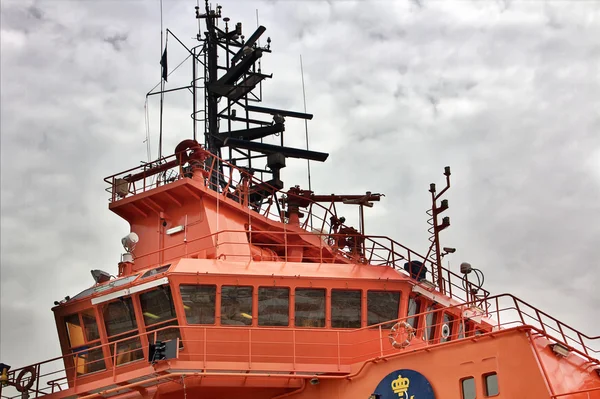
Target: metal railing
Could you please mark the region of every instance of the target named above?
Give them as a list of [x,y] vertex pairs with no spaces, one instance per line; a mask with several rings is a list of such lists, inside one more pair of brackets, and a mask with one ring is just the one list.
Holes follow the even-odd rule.
[[[365,263],[402,269],[404,264],[416,260],[422,263],[431,275],[440,268],[430,259],[404,246],[388,237],[372,235],[354,234],[338,234],[331,224],[331,220],[339,220],[334,202],[327,207],[311,201],[304,221],[299,227],[308,234],[300,233],[292,226],[287,224],[280,203],[283,196],[294,196],[295,194],[269,187],[272,194],[265,194],[258,205],[249,202],[250,194],[257,187],[268,187],[268,185],[255,177],[247,171],[209,154],[208,159],[200,168],[202,185],[219,198],[227,198],[241,204],[249,214],[259,214],[268,219],[283,222],[282,228],[290,230],[285,232],[259,231],[253,229],[252,218],[249,217],[249,230],[245,232],[253,245],[252,234],[263,233],[280,236],[280,240],[285,246],[282,258],[287,260],[287,250],[294,247],[288,238],[292,235],[310,239],[316,236],[320,238],[318,245],[328,248],[335,256],[323,258],[323,250],[318,255],[304,258],[312,262]],[[177,162],[178,155],[174,154],[153,163],[145,164],[105,178],[113,202],[128,195],[135,195],[176,181],[194,175],[194,171]],[[484,300],[490,295],[488,291],[466,280],[461,276],[441,266],[442,274],[442,283],[448,296],[460,301],[480,300],[480,306],[487,308],[489,304]],[[198,239],[184,242],[180,245],[211,237],[215,238],[217,243],[226,244],[218,236],[223,233],[233,233],[237,231],[227,230],[208,235]],[[156,175],[152,170],[161,165],[175,165]],[[150,253],[158,254],[174,247],[169,247]],[[275,248],[278,244],[258,244]],[[129,182],[130,176],[135,176],[136,181]],[[136,258],[142,258],[150,254],[145,254]],[[432,281],[435,287],[439,281]],[[223,254],[227,257],[235,255]]]
[[[52,359],[9,372],[9,387],[1,388],[1,398],[19,398],[22,394],[15,389],[16,380],[23,369],[34,370],[34,380],[27,392],[34,398],[67,390],[86,392],[91,383],[97,390],[100,379],[106,388],[119,381],[120,373],[136,371],[140,374],[153,374],[157,372],[148,362],[148,344],[154,342],[166,332],[177,337],[179,349],[173,368],[191,370],[207,375],[218,370],[235,370],[262,375],[272,373],[286,375],[313,375],[350,378],[359,374],[368,363],[414,351],[436,348],[466,339],[478,339],[524,328],[547,339],[552,343],[560,343],[592,364],[599,365],[600,336],[590,337],[572,328],[512,295],[506,294],[487,298],[492,305],[489,312],[482,311],[475,302],[439,308],[387,322],[352,330],[303,328],[226,326],[169,326],[95,347],[105,354],[103,358],[88,362],[79,362],[88,354],[80,352]],[[390,343],[390,326],[396,322],[403,323],[412,320],[417,320],[409,345],[401,349],[394,348]],[[361,365],[356,373],[350,375],[350,365]],[[127,341],[137,340],[141,345],[128,347]],[[28,386],[26,378],[18,382]]]

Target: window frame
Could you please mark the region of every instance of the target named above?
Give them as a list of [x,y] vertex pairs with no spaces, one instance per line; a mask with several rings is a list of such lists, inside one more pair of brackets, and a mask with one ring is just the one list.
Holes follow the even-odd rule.
[[[474,376],[465,376],[459,380],[460,387],[461,399],[477,399],[477,389],[476,380]],[[470,397],[466,397],[465,394],[465,384],[464,386],[465,381],[473,381],[473,392],[474,396]]]
[[[294,287],[293,293],[293,308],[294,328],[314,328],[318,329],[327,328],[328,300],[327,301],[328,292],[327,288],[315,287]],[[323,322],[321,326],[304,326],[298,325],[298,321],[297,312],[298,312],[297,305],[297,291],[300,290],[323,291]]]
[[172,264],[170,263],[168,264],[156,267],[146,271],[140,276],[140,280],[145,279],[152,277],[153,277],[167,273],[170,269]]
[[[141,292],[136,295],[142,320],[142,326],[137,328],[144,331],[144,335],[148,343],[153,343],[157,340],[165,340],[164,335],[169,333],[169,331],[175,331],[174,336],[168,340],[179,338],[179,349],[183,349],[183,344],[179,320],[179,315],[177,311],[176,300],[173,288],[170,284],[166,283]],[[146,317],[142,300],[142,296],[146,294],[164,289],[168,289],[171,302],[171,310],[173,317],[150,324],[146,324]],[[170,266],[170,264],[161,267]],[[157,332],[156,330],[161,330]],[[164,330],[160,329],[165,328]]]
[[[218,312],[216,316],[218,319],[218,326],[235,327],[253,327],[257,317],[257,307],[254,302],[257,295],[257,290],[255,285],[246,285],[226,284],[222,284],[217,287],[217,298],[216,307],[218,303]],[[227,288],[250,288],[251,291],[250,296],[250,322],[247,324],[224,324],[223,321],[223,310],[224,305],[223,298],[223,290]],[[228,318],[229,321],[233,319]]]
[[[138,320],[135,308],[136,306],[140,306],[140,312],[141,310],[141,305],[138,300],[134,302],[133,296],[123,296],[111,301],[104,303],[101,311],[102,321],[102,325],[106,334],[107,342],[111,356],[111,360],[117,358],[117,364],[112,365],[117,367],[145,360],[144,347],[142,340],[143,335],[140,331],[141,328],[145,327],[144,320]],[[109,335],[109,330],[106,325],[106,311],[111,304],[125,301],[128,299],[132,307],[128,309],[130,315],[136,326],[129,330],[112,335]],[[141,357],[120,363],[118,362],[119,346],[122,345],[127,345],[128,342],[134,342],[136,336],[138,345],[140,346],[128,352],[130,353],[141,353]],[[124,341],[115,345],[115,341],[120,341]],[[114,352],[116,345],[117,355]]]
[[[329,323],[331,329],[346,329],[344,330],[353,329],[358,329],[363,327],[363,312],[364,308],[363,303],[363,299],[364,294],[362,289],[352,288],[332,288],[329,292],[330,299],[329,303],[330,313],[330,325]],[[334,292],[359,292],[359,320],[358,327],[334,327],[334,311],[333,300]]]
[[[264,286],[256,285],[257,307],[256,311],[257,313],[257,327],[270,327],[283,328],[291,326],[291,319],[290,310],[292,303],[291,292],[292,294],[292,288],[288,286]],[[267,290],[287,290],[287,324],[283,325],[275,324],[261,324],[261,310],[260,312],[261,304],[260,300],[261,296],[261,290]]]
[[[219,285],[215,284],[192,284],[182,283],[178,285],[178,289],[177,291],[179,298],[178,298],[182,306],[183,310],[183,315],[181,320],[187,325],[194,326],[215,326],[221,324],[216,321],[220,318],[220,311],[217,315],[217,310],[220,310],[221,300],[221,290]],[[215,291],[214,304],[213,323],[191,323],[189,322],[181,290],[182,287],[214,287]]]
[[[169,284],[165,284],[160,286],[159,286],[139,293],[137,296],[143,320],[143,325],[145,329],[156,329],[160,328],[159,325],[163,325],[174,320],[178,320],[177,310],[175,304],[175,300],[173,296],[173,291]],[[169,289],[169,294],[171,302],[171,307],[172,317],[159,321],[155,323],[150,323],[150,324],[146,322],[146,317],[142,300],[142,296],[153,292],[166,289],[165,288]]]
[[[491,371],[482,375],[482,381],[484,389],[484,397],[494,397],[499,396],[500,392],[500,388],[499,384],[498,375],[496,371]],[[496,380],[495,382],[496,384],[496,391],[498,391],[494,394],[489,394],[489,387],[487,378],[491,376],[495,376]]]
[[[380,324],[383,329],[391,329],[395,323],[394,320],[399,319],[401,314],[400,310],[402,298],[402,290],[398,289],[398,290],[372,289],[367,289],[366,296],[366,309],[367,315],[366,320],[367,326],[374,326]],[[386,320],[370,324],[369,321],[369,293],[389,293],[398,295],[396,310],[396,317]]]
[[[102,372],[107,370],[107,365],[105,355],[102,346],[102,339],[100,331],[101,324],[99,324],[97,315],[94,307],[93,307],[80,310],[74,313],[69,314],[62,317],[62,321],[65,329],[65,336],[68,347],[69,354],[73,356],[74,369],[77,374],[82,376],[89,375],[93,373]],[[79,372],[79,366],[75,360],[86,359],[78,355],[83,352],[91,352],[95,352],[99,351],[102,355],[101,359],[92,360],[91,363],[103,364],[99,369],[86,372]],[[83,341],[82,345],[73,346],[71,339],[70,328],[66,325],[74,323],[68,323],[67,319],[77,314],[78,326],[81,330]],[[87,328],[83,318],[83,313],[91,311],[95,320],[98,338],[91,340],[88,339],[88,328]],[[88,366],[85,362],[82,367]]]

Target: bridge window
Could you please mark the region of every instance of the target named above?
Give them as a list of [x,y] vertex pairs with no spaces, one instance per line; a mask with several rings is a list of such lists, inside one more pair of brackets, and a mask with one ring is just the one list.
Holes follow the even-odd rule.
[[[117,300],[106,305],[103,312],[105,327],[109,338],[109,342],[122,341],[116,344],[116,364],[119,365],[138,360],[143,358],[140,339],[138,335],[138,329],[132,301],[130,297]],[[115,345],[110,345],[111,355],[115,357]]]
[[133,330],[137,330],[137,324],[132,303],[131,298],[120,298],[122,299],[107,304],[104,310],[104,320],[107,333],[109,337],[115,336]]
[[[378,324],[387,321],[398,319],[398,314],[400,298],[400,292],[380,291],[367,291],[367,299],[368,325]],[[382,328],[391,328],[391,324],[386,325],[382,325]]]
[[154,290],[143,293],[139,296],[142,312],[144,319],[144,324],[149,328],[145,329],[149,332],[159,330],[154,334],[150,334],[148,338],[150,342],[161,341],[168,341],[176,338],[180,338],[179,327],[167,328],[168,326],[178,326],[170,286],[161,286]]
[[221,325],[242,326],[252,325],[252,301],[253,287],[227,286],[221,286]]
[[325,301],[326,289],[297,288],[295,291],[295,327],[325,327]]
[[176,318],[176,315],[172,298],[170,287],[166,286],[162,286],[157,289],[140,294],[140,301],[144,318],[144,322],[147,326],[152,325]]
[[443,320],[440,342],[446,342],[451,340],[452,339],[451,335],[453,330],[453,320],[452,316],[447,313],[443,313]]
[[427,313],[425,318],[426,326],[424,332],[423,339],[427,341],[433,340],[434,336],[433,337],[437,317],[437,313],[433,305],[426,308]]
[[406,320],[408,321],[406,322],[414,328],[418,328],[418,317],[411,317],[409,316],[413,316],[419,313],[421,306],[421,301],[413,297],[410,297],[409,300],[408,306],[408,310],[407,315],[410,317]]
[[187,323],[192,324],[215,324],[216,289],[215,285],[180,285],[180,291],[186,316]]
[[476,395],[475,380],[473,377],[468,377],[461,380],[462,396],[463,399],[476,399]]
[[289,288],[281,287],[259,287],[258,294],[258,326],[289,326]]
[[332,328],[361,328],[361,290],[337,290],[333,289],[331,295],[331,324]]
[[495,396],[499,394],[499,389],[497,375],[495,372],[484,375],[484,379],[485,395],[487,397]]
[[100,338],[98,327],[94,311],[93,309],[89,309],[81,313],[81,314],[84,327],[86,335],[86,341],[88,342],[93,341],[101,339]]
[[144,279],[159,274],[166,272],[170,268],[171,264],[166,265],[162,266],[149,270],[142,275],[140,279]]
[[68,316],[64,319],[74,364],[76,370],[78,374],[84,374],[106,369],[105,365],[103,353],[101,348],[91,349],[100,345],[98,330],[95,314],[93,309],[87,309],[81,313]]

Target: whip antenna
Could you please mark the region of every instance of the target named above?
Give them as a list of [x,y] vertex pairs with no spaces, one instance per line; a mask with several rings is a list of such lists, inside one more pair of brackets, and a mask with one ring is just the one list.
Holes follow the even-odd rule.
[[[305,89],[305,84],[303,71],[303,67],[302,56],[300,55],[301,78],[302,82],[303,102],[305,115],[307,112],[306,100]],[[307,159],[307,164],[308,186],[308,190],[312,192],[311,177],[310,161],[311,160]],[[308,126],[307,119],[304,119],[305,128],[306,150],[309,151],[309,139]],[[311,228],[313,227],[312,212],[310,214],[310,220]]]
[[[304,109],[304,113],[308,112],[307,111],[306,101],[305,88],[305,84],[303,71],[303,67],[302,56],[300,55],[301,78],[302,82],[303,101]],[[310,161],[311,160],[307,159],[307,163],[308,185],[308,189],[312,192],[311,179]],[[308,126],[307,119],[304,119],[305,129],[306,149],[309,150],[309,141]]]

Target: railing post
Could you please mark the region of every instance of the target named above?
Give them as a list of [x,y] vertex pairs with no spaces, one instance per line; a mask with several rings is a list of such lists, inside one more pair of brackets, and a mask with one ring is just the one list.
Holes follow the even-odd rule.
[[446,270],[447,274],[447,282],[449,294],[450,297],[453,298],[452,289],[451,275],[449,269]]
[[383,357],[383,342],[382,331],[382,327],[380,323],[379,328],[379,333],[380,351],[380,356]]
[[113,357],[112,361],[113,373],[113,381],[116,381],[116,367],[117,349],[117,345],[116,341],[113,345]]
[[249,340],[248,338],[249,347],[249,369],[253,368],[252,367],[252,352],[251,348],[252,348],[251,344],[252,340],[252,330],[250,329],[248,330],[249,334]]
[[341,370],[341,358],[340,339],[340,333],[338,330],[337,335],[337,349],[338,371]]
[[293,334],[293,369],[295,372],[296,368],[296,330],[295,328],[292,330]]
[[39,395],[39,384],[40,378],[41,372],[40,374],[41,364],[37,364],[36,367],[36,399]]
[[543,321],[540,316],[539,311],[537,308],[534,308],[538,321],[539,322],[542,329],[545,335],[547,332]]
[[[577,330],[578,339],[579,337],[579,342],[581,345],[585,354],[589,356],[589,354],[581,333],[578,331]],[[565,338],[565,343],[567,343],[568,344],[566,339]],[[562,328],[561,331],[562,333]]]
[[323,261],[323,257],[324,243],[325,243],[324,239],[324,235],[322,231],[319,233],[320,241],[321,239],[319,252],[320,256],[320,262],[322,265]]
[[287,236],[287,232],[284,224],[284,233],[283,231],[284,237],[284,248],[285,262],[289,261],[288,260],[288,249]]
[[500,313],[498,297],[496,296],[495,300],[496,306],[497,322],[497,326],[499,330],[501,328]]
[[203,355],[204,371],[206,370],[207,366],[207,329],[208,328],[204,327],[204,345]]
[[73,389],[77,388],[77,377],[78,371],[77,373],[78,363],[78,353],[75,354],[74,371]]

